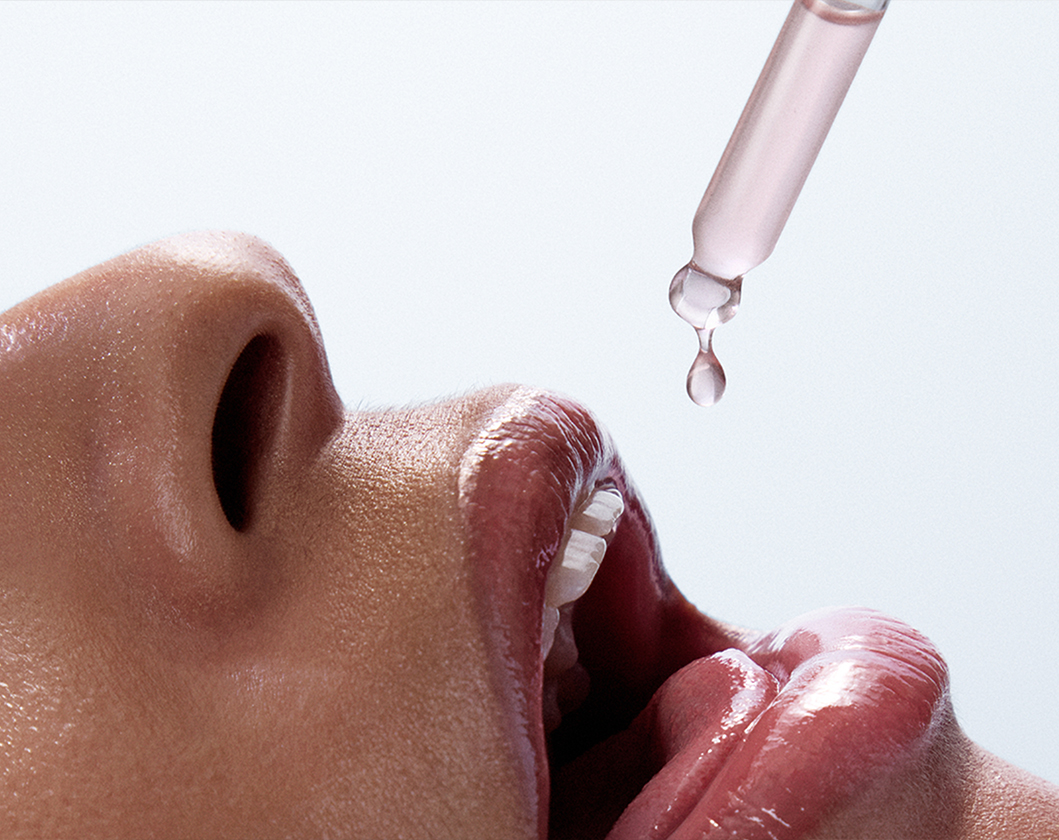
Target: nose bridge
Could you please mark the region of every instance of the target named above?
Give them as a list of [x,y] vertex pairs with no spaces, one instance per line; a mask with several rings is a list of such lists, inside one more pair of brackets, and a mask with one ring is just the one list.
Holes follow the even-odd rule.
[[260,552],[263,511],[268,497],[282,497],[286,484],[340,424],[341,406],[332,384],[318,327],[303,289],[283,259],[260,240],[233,234],[198,234],[162,241],[94,269],[85,291],[100,314],[97,359],[106,371],[99,388],[97,496],[107,511],[123,576],[165,600],[169,612],[232,613],[233,599],[253,589],[247,576],[257,573],[250,556]]

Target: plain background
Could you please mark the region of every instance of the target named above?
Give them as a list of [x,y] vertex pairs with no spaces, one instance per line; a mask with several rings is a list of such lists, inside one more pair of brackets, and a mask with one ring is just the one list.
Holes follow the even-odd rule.
[[949,660],[957,714],[971,737],[1008,759],[1059,783],[1059,568],[1059,269],[1059,48],[1059,3],[893,0],[774,255],[746,278],[741,312],[714,339],[730,380],[726,397],[710,410],[692,405],[682,385],[695,348],[693,333],[667,307],[668,280],[691,254],[690,224],[696,206],[789,7],[788,2],[505,3],[470,4],[1,4],[0,27],[0,309],[92,264],[167,234],[201,228],[240,229],[265,237],[290,259],[315,301],[340,392],[350,406],[402,405],[506,380],[551,387],[582,398],[612,432],[657,521],[667,565],[682,588],[708,613],[765,628],[825,604],[867,604],[899,617],[930,635]]

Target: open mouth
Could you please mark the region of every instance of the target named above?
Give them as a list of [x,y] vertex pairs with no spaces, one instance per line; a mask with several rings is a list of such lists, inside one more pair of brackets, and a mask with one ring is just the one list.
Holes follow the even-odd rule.
[[751,633],[702,615],[682,597],[663,570],[651,521],[608,438],[585,408],[548,392],[513,389],[464,456],[459,488],[481,595],[479,604],[494,659],[495,689],[503,696],[513,753],[523,757],[526,796],[536,810],[541,837],[593,840],[730,837],[795,840],[816,828],[837,808],[872,784],[922,755],[950,713],[946,666],[928,640],[902,623],[865,609],[831,609],[809,614],[769,634]]

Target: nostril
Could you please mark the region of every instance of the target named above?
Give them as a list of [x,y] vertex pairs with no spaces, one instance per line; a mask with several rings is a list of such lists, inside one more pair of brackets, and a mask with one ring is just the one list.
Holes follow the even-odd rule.
[[215,487],[222,507],[228,521],[237,531],[245,531],[251,524],[262,471],[269,459],[284,397],[283,357],[278,340],[268,335],[258,335],[249,341],[232,366],[217,406],[212,431],[212,468]]

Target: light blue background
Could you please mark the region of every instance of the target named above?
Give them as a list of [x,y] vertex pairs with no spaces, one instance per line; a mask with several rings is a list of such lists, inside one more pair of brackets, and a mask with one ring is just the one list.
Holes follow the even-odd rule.
[[0,25],[0,310],[70,274],[141,243],[182,230],[218,227],[257,232],[288,256],[315,301],[340,391],[351,406],[401,404],[507,380],[550,386],[582,398],[611,429],[657,520],[668,567],[697,604],[717,616],[764,628],[821,605],[859,603],[881,608],[925,631],[949,658],[957,713],[972,738],[1022,766],[1059,782],[1059,568],[1059,270],[1059,48],[1059,3],[893,1],[774,255],[746,279],[742,311],[715,339],[730,386],[718,407],[698,409],[684,395],[682,380],[694,354],[694,335],[667,307],[668,280],[691,254],[691,217],[789,6],[786,2],[519,4],[498,4],[2,4]]

